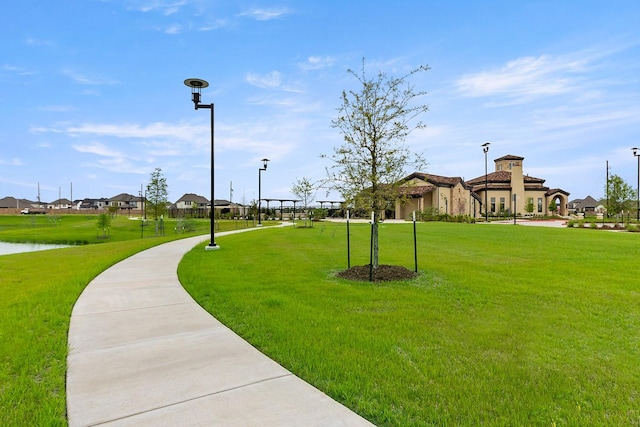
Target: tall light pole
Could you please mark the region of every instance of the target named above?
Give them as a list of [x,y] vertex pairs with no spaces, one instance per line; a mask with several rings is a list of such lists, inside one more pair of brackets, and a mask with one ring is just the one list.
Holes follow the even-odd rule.
[[261,160],[263,163],[263,168],[259,168],[259,193],[258,198],[259,196],[258,203],[258,218],[259,216],[258,226],[262,226],[261,221],[261,172],[267,170],[267,162],[270,160],[265,158]]
[[632,150],[634,155],[638,160],[638,170],[637,193],[637,221],[639,221],[640,223],[640,149],[636,147],[635,146]]
[[206,109],[210,109],[211,129],[211,164],[210,168],[211,196],[210,238],[210,243],[204,248],[207,250],[219,249],[219,246],[216,244],[214,231],[215,211],[214,184],[214,104],[200,104],[201,90],[209,86],[208,82],[204,80],[195,78],[189,78],[184,81],[185,85],[191,88],[193,102],[196,110],[203,108]]
[[485,142],[487,143],[482,144],[485,160],[485,222],[488,222],[488,179],[487,158],[487,154],[489,150],[489,148],[490,142]]

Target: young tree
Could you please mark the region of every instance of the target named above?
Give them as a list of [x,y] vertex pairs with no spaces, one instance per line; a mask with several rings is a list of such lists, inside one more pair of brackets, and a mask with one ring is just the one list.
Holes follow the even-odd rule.
[[340,131],[344,140],[343,144],[335,149],[330,158],[334,164],[327,170],[329,188],[338,191],[349,205],[355,208],[373,212],[372,236],[373,252],[373,268],[378,268],[378,229],[379,215],[399,197],[400,179],[404,176],[406,167],[412,165],[418,169],[424,164],[421,154],[412,154],[404,143],[407,136],[415,129],[421,129],[426,126],[416,118],[421,114],[428,111],[428,106],[417,101],[427,92],[417,90],[409,81],[416,73],[429,70],[428,66],[419,66],[400,78],[389,77],[385,72],[379,72],[376,77],[368,78],[365,72],[365,62],[363,58],[360,72],[348,71],[360,84],[360,90],[343,91],[341,96],[342,104],[338,109],[338,117],[331,122],[332,126]]
[[315,198],[315,186],[305,177],[300,179],[296,179],[296,181],[293,185],[291,191],[297,198],[302,200],[304,210],[307,211],[307,215],[305,217],[305,226],[307,226],[307,221],[309,216],[308,209],[309,204],[313,202]]
[[109,234],[109,229],[111,222],[111,216],[105,213],[103,213],[98,216],[97,224],[97,228],[98,230],[102,230],[102,238],[107,238]]
[[533,213],[534,209],[534,204],[533,197],[528,197],[526,200],[525,207],[525,211],[529,214],[531,215]]
[[608,203],[606,207],[608,213],[614,215],[620,214],[623,211],[630,210],[632,201],[636,196],[635,190],[620,177],[616,175],[612,175],[609,179],[607,184],[605,187],[605,191],[608,195]]
[[155,168],[151,174],[150,181],[147,186],[146,197],[147,211],[151,213],[156,223],[156,234],[158,234],[158,224],[157,220],[165,213],[167,208],[168,194],[166,179],[162,173],[161,168]]

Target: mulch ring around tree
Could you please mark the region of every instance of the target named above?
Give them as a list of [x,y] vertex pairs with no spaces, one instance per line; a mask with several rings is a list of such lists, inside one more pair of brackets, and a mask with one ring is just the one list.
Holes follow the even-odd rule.
[[[376,282],[386,281],[405,280],[416,278],[417,273],[402,266],[386,265],[379,265],[378,268],[373,271],[373,281]],[[370,265],[364,265],[362,266],[355,266],[340,272],[335,276],[345,279],[357,281],[370,281]]]

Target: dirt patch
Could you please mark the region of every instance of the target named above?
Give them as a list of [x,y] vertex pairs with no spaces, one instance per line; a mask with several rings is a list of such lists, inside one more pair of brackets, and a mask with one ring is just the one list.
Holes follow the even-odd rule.
[[[373,271],[373,281],[376,282],[386,281],[405,280],[416,278],[417,273],[402,266],[386,265],[381,265]],[[337,277],[357,281],[370,281],[370,265],[364,265],[362,266],[355,266],[343,271],[337,273]]]

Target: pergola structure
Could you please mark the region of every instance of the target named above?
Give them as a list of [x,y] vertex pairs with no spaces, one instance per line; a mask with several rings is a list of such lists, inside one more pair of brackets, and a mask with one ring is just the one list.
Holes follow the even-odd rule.
[[329,211],[334,210],[334,204],[338,204],[338,208],[345,202],[343,201],[318,201],[319,204],[320,202],[320,209],[323,209],[323,205],[326,203],[329,203],[330,205]]
[[269,209],[269,203],[275,201],[279,201],[280,203],[280,211],[281,215],[280,220],[283,220],[283,204],[286,202],[293,202],[294,216],[295,219],[295,207],[296,203],[301,201],[302,200],[292,199],[271,199],[263,198],[262,200],[266,201],[267,205],[267,212]]

